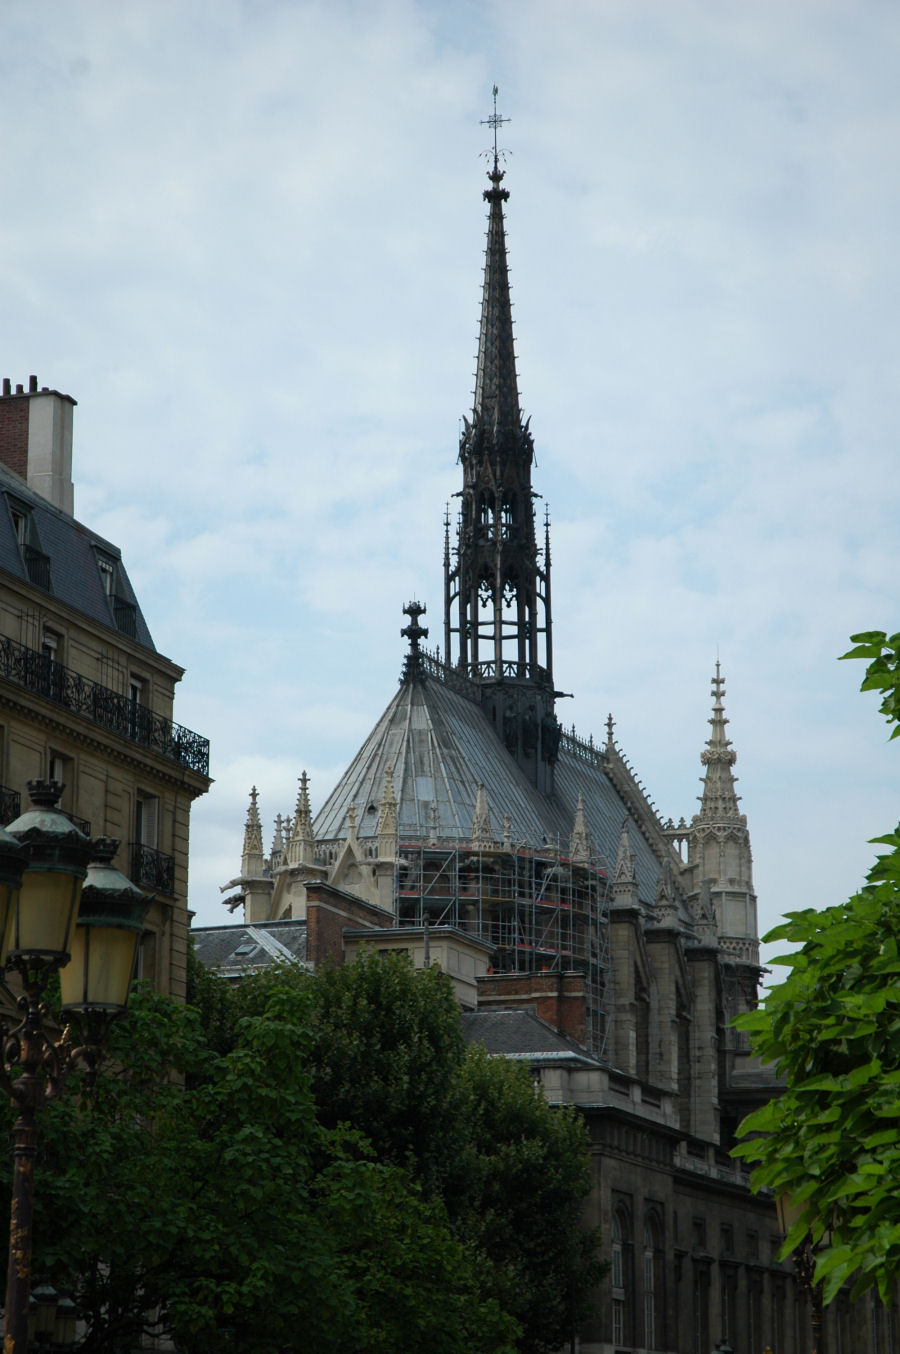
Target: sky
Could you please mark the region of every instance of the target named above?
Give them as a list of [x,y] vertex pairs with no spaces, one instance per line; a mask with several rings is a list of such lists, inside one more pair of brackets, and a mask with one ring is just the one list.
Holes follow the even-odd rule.
[[185,667],[174,718],[210,738],[213,787],[192,811],[190,901],[199,925],[227,921],[219,887],[237,875],[249,789],[257,784],[268,838],[276,813],[291,811],[304,768],[318,807],[395,691],[404,653],[402,605],[417,596],[440,639],[443,508],[462,482],[456,451],[461,415],[470,413],[483,261],[491,88],[499,85],[520,395],[536,441],[535,485],[552,515],[555,672],[565,724],[602,738],[611,711],[617,740],[665,819],[694,813],[717,656],[753,850],[762,931],[787,911],[838,903],[859,886],[876,853],[868,840],[897,824],[899,753],[871,695],[858,695],[862,665],[836,662],[855,630],[898,629],[900,287],[900,7],[885,0],[242,0],[3,0],[0,52],[0,375],[61,390],[75,397],[75,515],[119,545],[158,649]]

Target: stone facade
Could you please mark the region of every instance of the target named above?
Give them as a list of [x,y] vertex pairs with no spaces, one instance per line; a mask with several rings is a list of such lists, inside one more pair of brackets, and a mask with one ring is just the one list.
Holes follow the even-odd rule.
[[108,835],[120,841],[115,863],[127,876],[154,894],[141,947],[141,973],[162,991],[184,996],[189,921],[187,904],[190,803],[209,787],[207,742],[173,722],[174,689],[184,670],[156,651],[117,548],[72,517],[72,398],[38,387],[33,377],[27,391],[5,380],[0,401],[0,802],[5,823],[27,805],[26,781],[47,775],[65,784],[60,807],[85,823],[89,836]]

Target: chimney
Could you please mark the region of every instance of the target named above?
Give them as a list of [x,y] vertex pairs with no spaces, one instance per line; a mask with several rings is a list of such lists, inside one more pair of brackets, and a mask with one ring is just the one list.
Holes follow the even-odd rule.
[[27,392],[18,383],[13,394],[10,379],[4,377],[0,399],[0,461],[24,479],[30,488],[70,515],[74,515],[74,494],[72,476],[72,437],[74,398],[44,386],[39,389],[36,375],[30,375]]

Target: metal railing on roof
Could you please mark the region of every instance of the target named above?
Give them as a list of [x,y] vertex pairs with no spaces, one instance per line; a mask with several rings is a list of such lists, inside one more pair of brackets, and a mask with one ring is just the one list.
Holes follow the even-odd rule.
[[572,730],[562,730],[560,737],[560,748],[593,765],[602,766],[604,761],[604,753],[602,748],[594,743],[592,739],[585,740],[576,735],[573,728]]
[[100,727],[130,740],[206,777],[209,770],[209,740],[153,712],[124,695],[80,675],[44,654],[5,637],[0,637],[0,676],[90,721]]

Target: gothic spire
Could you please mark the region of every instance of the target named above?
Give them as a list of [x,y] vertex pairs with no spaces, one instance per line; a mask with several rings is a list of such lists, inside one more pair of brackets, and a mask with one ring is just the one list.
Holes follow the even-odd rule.
[[625,909],[638,906],[638,891],[635,859],[628,832],[627,818],[622,825],[613,875],[612,894],[612,908]]
[[583,864],[589,862],[592,850],[590,833],[587,825],[584,808],[583,795],[579,790],[572,833],[570,838],[569,855],[573,862]]
[[537,541],[531,473],[534,454],[529,422],[521,417],[517,384],[503,208],[508,197],[495,134],[505,120],[496,113],[496,86],[493,116],[485,120],[494,129],[494,151],[488,176],[491,186],[483,193],[489,208],[477,365],[472,420],[464,417],[459,449],[463,478],[456,550],[449,551],[445,525],[444,578],[444,658],[480,686],[481,698],[497,734],[532,783],[543,793],[553,793],[553,767],[558,754],[559,728],[554,709],[549,564],[549,523],[545,521],[543,551]]
[[519,430],[520,419],[503,207],[509,196],[508,190],[500,186],[506,174],[500,168],[496,148],[493,163],[488,175],[492,186],[482,194],[489,205],[488,226],[473,412],[475,422],[480,419],[489,433]]
[[299,790],[290,839],[287,848],[287,860],[289,864],[310,864],[314,861],[315,842],[308,788],[307,772],[303,771],[299,779]]
[[687,835],[688,854],[684,874],[689,902],[694,914],[698,937],[706,943],[710,930],[710,912],[714,914],[720,944],[730,959],[749,965],[752,970],[740,1006],[734,1009],[748,1009],[755,999],[756,969],[759,962],[759,948],[756,899],[752,878],[752,855],[746,816],[740,812],[733,771],[736,755],[726,734],[727,720],[724,713],[724,682],[718,660],[712,683],[713,710],[709,720],[710,736],[700,758],[705,768],[699,812],[693,816]]
[[398,823],[398,808],[394,788],[392,765],[385,767],[383,791],[379,806],[378,823],[377,827],[379,856],[384,860],[396,856]]
[[479,784],[474,808],[471,838],[473,845],[491,845],[493,841],[493,831],[488,801],[484,784]]
[[623,821],[614,870],[614,884],[620,884],[631,885],[636,883],[635,857],[631,847],[626,818]]
[[251,878],[261,876],[264,866],[262,832],[257,803],[258,797],[257,787],[252,786],[249,806],[245,826],[242,859],[242,877]]
[[721,675],[720,664],[717,659],[715,675],[712,681],[713,710],[709,722],[711,729],[709,740],[701,755],[701,761],[706,768],[699,819],[712,822],[739,821],[741,817],[738,805],[738,797],[735,791],[735,779],[732,769],[736,760],[736,753],[726,735],[727,718],[724,713],[723,698],[725,694],[724,680]]

